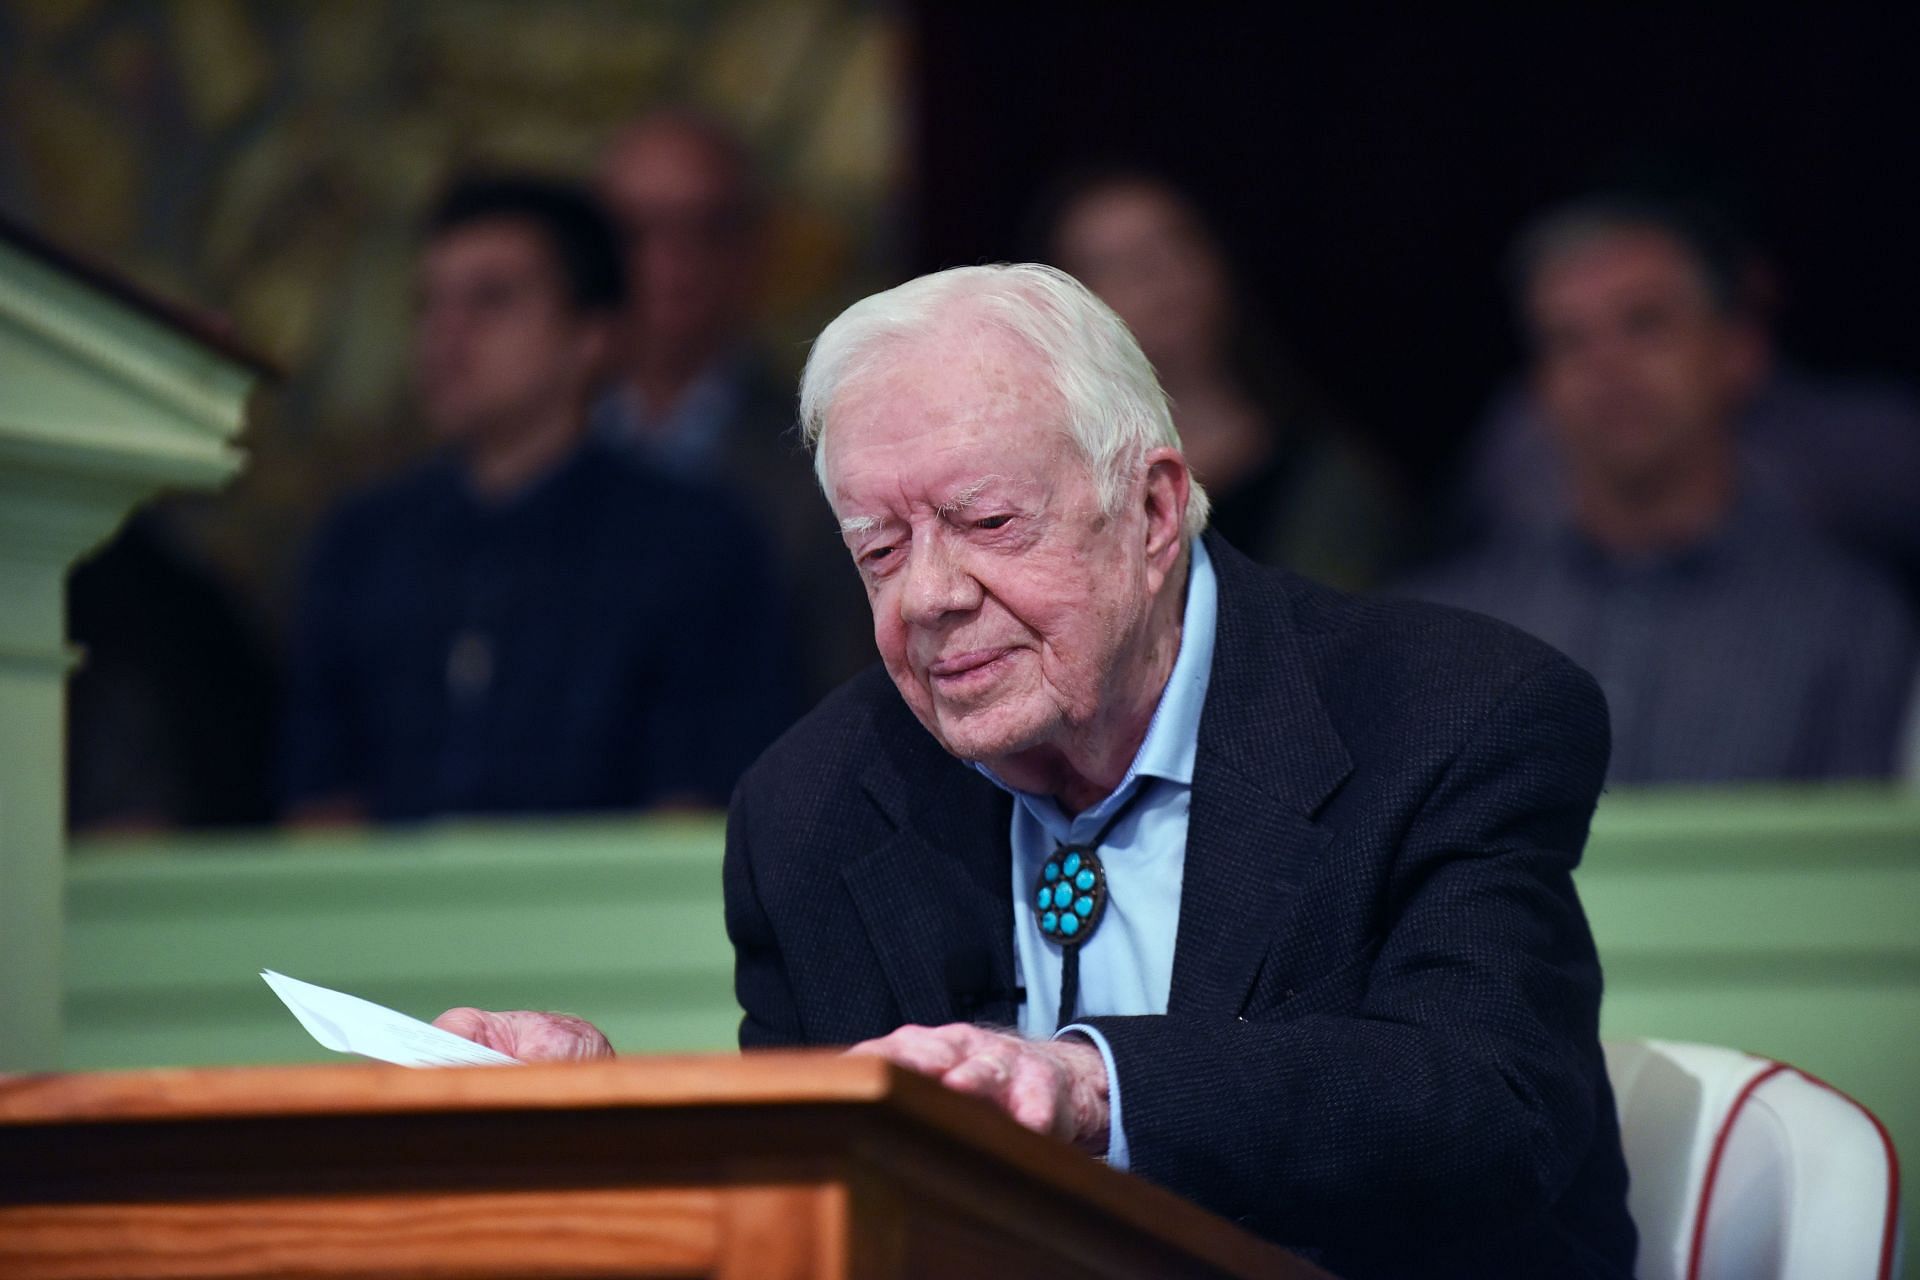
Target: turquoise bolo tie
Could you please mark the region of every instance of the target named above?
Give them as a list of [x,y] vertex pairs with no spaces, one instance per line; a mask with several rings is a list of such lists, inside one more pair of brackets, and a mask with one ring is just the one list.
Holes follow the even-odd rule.
[[1104,916],[1108,896],[1106,876],[1096,850],[1145,793],[1148,784],[1143,780],[1125,802],[1110,816],[1090,842],[1057,845],[1039,870],[1032,899],[1041,933],[1062,950],[1062,978],[1056,1031],[1072,1022],[1077,1006],[1080,950],[1093,935]]

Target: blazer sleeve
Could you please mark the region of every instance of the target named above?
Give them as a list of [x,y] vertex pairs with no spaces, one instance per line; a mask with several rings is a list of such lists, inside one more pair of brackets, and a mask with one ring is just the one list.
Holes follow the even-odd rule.
[[1441,1234],[1545,1209],[1569,1186],[1594,1136],[1600,982],[1598,960],[1571,879],[1605,772],[1608,744],[1604,701],[1590,678],[1557,656],[1518,680],[1462,736],[1395,846],[1376,948],[1336,975],[1343,995],[1227,1014],[1089,1018],[1108,1037],[1125,1097],[1133,1170],[1269,1235],[1306,1245],[1365,1233],[1380,1223]]

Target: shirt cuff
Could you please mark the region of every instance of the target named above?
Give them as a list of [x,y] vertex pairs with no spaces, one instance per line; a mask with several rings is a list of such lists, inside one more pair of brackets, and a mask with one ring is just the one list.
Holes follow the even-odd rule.
[[1092,1025],[1076,1023],[1062,1028],[1051,1038],[1059,1039],[1070,1034],[1077,1034],[1089,1040],[1101,1055],[1107,1073],[1109,1117],[1109,1144],[1105,1159],[1110,1167],[1124,1172],[1130,1168],[1130,1152],[1124,1128],[1120,1083],[1112,1051],[1106,1037]]

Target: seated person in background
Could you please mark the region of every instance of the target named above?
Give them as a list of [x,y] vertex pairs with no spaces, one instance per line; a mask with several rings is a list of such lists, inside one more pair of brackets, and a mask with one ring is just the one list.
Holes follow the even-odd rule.
[[1039,237],[1049,260],[1081,280],[1120,315],[1148,357],[1169,397],[1186,454],[1212,500],[1212,527],[1254,558],[1348,590],[1377,585],[1404,543],[1403,513],[1385,476],[1320,400],[1257,315],[1244,280],[1195,206],[1166,182],[1144,173],[1119,170],[1089,175],[1068,183],[1043,213]]
[[[1487,619],[1407,602],[1363,601],[1250,561],[1213,532],[1152,369],[1115,314],[1071,279],[1042,266],[995,266],[940,272],[856,303],[815,342],[802,385],[802,422],[869,601],[884,664],[853,679],[780,740],[743,779],[729,818],[724,887],[745,1046],[848,1045],[926,1074],[1295,1248],[1346,1277],[1627,1277],[1636,1251],[1617,1125],[1597,1037],[1601,972],[1572,880],[1606,766],[1606,711],[1593,681],[1545,645]],[[439,1022],[521,1058],[603,1056],[606,1041],[577,1018],[458,1009]]]
[[68,821],[74,835],[145,833],[184,827],[259,825],[271,820],[275,808],[272,769],[278,680],[265,645],[215,572],[191,551],[164,510],[149,508],[131,517],[112,540],[80,564],[68,580],[67,636],[84,654],[69,683],[67,714]]
[[1916,633],[1897,589],[1750,491],[1735,446],[1735,418],[1763,365],[1754,330],[1738,313],[1738,278],[1682,215],[1653,207],[1593,203],[1552,213],[1522,237],[1517,262],[1523,316],[1533,347],[1535,389],[1567,465],[1567,505],[1554,528],[1510,533],[1408,585],[1408,593],[1492,614],[1547,640],[1593,672],[1608,696],[1614,725],[1613,782],[1638,783],[1885,776],[1889,773],[1916,655]]
[[592,412],[595,431],[674,475],[730,489],[769,527],[784,582],[794,671],[807,706],[874,660],[871,630],[858,584],[846,573],[841,540],[818,500],[816,483],[797,432],[791,380],[775,376],[749,337],[750,321],[766,275],[766,198],[744,141],[716,121],[684,110],[664,109],[634,122],[617,136],[601,160],[601,197],[623,233],[631,280],[625,316],[615,353],[615,380]]
[[760,542],[718,496],[653,474],[586,433],[586,405],[605,362],[624,282],[615,232],[586,194],[544,179],[506,178],[458,183],[432,216],[419,272],[413,379],[421,413],[445,451],[424,466],[343,504],[322,526],[312,547],[294,654],[284,757],[286,810],[294,820],[409,820],[444,814],[621,809],[660,804],[723,804],[741,770],[786,722],[779,623]]
[[[1777,273],[1761,252],[1702,214],[1693,214],[1702,247],[1723,258],[1730,285],[1738,283],[1737,302],[1727,308],[1729,322],[1744,328],[1761,365],[1735,413],[1735,450],[1755,498],[1797,514],[1804,522],[1892,575],[1914,601],[1920,601],[1920,401],[1907,386],[1814,374],[1778,358],[1771,329],[1778,298]],[[1454,517],[1471,535],[1551,527],[1567,505],[1568,462],[1533,387],[1516,383],[1496,396],[1466,462]],[[1643,202],[1622,196],[1588,202],[1629,220],[1648,210]]]

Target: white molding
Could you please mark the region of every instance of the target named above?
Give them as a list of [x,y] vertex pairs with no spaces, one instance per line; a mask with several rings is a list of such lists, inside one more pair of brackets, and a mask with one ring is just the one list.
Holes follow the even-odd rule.
[[197,342],[59,275],[47,266],[0,243],[0,321],[77,363],[88,375],[107,381],[141,399],[151,400],[211,438],[226,439],[244,423],[246,392],[255,375]]

